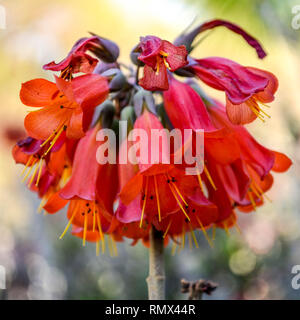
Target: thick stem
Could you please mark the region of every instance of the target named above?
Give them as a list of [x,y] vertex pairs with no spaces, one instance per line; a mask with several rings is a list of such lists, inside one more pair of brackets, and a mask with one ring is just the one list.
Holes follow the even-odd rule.
[[149,260],[149,275],[147,279],[148,289],[148,296],[149,300],[165,300],[165,278],[164,255],[164,244],[163,233],[159,231],[152,227],[150,233],[150,237]]

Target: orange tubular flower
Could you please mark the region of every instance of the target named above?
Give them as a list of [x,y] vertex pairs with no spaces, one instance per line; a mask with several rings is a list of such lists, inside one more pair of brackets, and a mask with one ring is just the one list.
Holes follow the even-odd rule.
[[39,107],[39,110],[30,112],[25,119],[25,127],[29,136],[39,140],[51,141],[51,148],[65,130],[67,138],[77,139],[84,136],[84,132],[88,129],[93,113],[95,107],[105,100],[108,95],[109,90],[106,78],[95,74],[88,74],[76,78],[71,81],[65,81],[64,79],[56,77],[56,84],[44,79],[37,79],[29,81],[23,84],[20,93],[21,100],[25,105],[33,107]]
[[[73,165],[72,174],[70,179],[64,187],[50,198],[43,208],[49,213],[55,213],[69,203],[67,216],[70,221],[65,231],[67,231],[68,227],[72,224],[77,227],[84,229],[84,235],[88,231],[93,231],[98,230],[100,236],[104,232],[102,229],[102,221],[104,217],[107,222],[111,220],[113,212],[113,204],[117,190],[118,183],[117,178],[116,165],[101,165],[97,162],[96,155],[97,150],[102,142],[96,141],[96,134],[101,127],[97,126],[89,130],[84,137],[80,140],[76,149]],[[83,239],[85,244],[86,239],[85,236]]]
[[[241,153],[239,160],[227,166],[215,165],[214,174],[219,176],[212,179],[220,180],[218,189],[224,187],[229,199],[224,202],[228,204],[226,206],[223,201],[222,207],[225,208],[227,207],[229,212],[230,205],[237,206],[241,211],[248,212],[255,210],[257,206],[262,205],[265,198],[268,199],[264,192],[269,190],[273,183],[273,178],[270,171],[279,172],[283,172],[288,170],[292,163],[290,159],[285,155],[271,150],[264,147],[253,138],[244,127],[231,124],[226,115],[224,106],[216,102],[215,106],[210,104],[208,109],[214,122],[217,127],[224,126],[233,133],[240,147]],[[213,190],[210,192],[218,196]]]
[[[187,220],[191,220],[186,210],[189,206],[189,199],[195,202],[195,206],[211,205],[207,203],[204,203],[202,198],[194,198],[199,188],[198,180],[193,176],[186,176],[183,170],[177,169],[173,164],[145,164],[139,163],[139,171],[123,186],[119,195],[121,203],[117,212],[117,217],[121,222],[126,223],[140,221],[141,228],[144,220],[148,223],[152,223],[156,219],[160,222],[168,215],[181,212]],[[149,133],[148,137],[148,146],[151,146],[150,135],[151,129],[161,129],[163,128],[156,116],[145,110],[141,116],[135,122],[134,128],[144,129]],[[162,157],[162,148],[159,152]],[[161,149],[163,143],[159,145]],[[151,152],[148,153],[150,158]]]

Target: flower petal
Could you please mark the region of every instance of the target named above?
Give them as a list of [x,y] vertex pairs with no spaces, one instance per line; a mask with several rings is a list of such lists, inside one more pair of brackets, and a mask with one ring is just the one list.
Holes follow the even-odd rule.
[[287,171],[292,164],[292,163],[291,159],[284,154],[279,152],[273,151],[275,155],[275,160],[274,164],[272,168],[272,171],[277,172],[283,172]]
[[147,65],[145,65],[144,70],[144,76],[139,81],[139,85],[145,89],[146,90],[154,91],[157,90],[167,90],[169,87],[167,74],[167,70],[162,59],[160,59],[159,62],[159,70],[158,72],[153,70],[152,68]]
[[72,114],[72,110],[67,108],[61,108],[57,105],[53,105],[48,107],[45,107],[39,110],[31,112],[27,115],[24,121],[25,128],[29,136],[39,140],[46,140],[51,134],[62,126],[62,125],[67,123],[70,118]]
[[226,112],[229,119],[233,124],[240,125],[250,123],[256,119],[257,117],[251,109],[247,103],[235,104],[231,103],[231,102],[227,97],[226,99]]
[[20,98],[23,104],[33,107],[43,107],[51,103],[52,100],[56,93],[58,93],[58,89],[54,83],[44,79],[36,79],[23,83],[20,92]]
[[43,208],[50,214],[56,213],[56,212],[60,210],[65,206],[67,205],[68,201],[60,197],[58,192],[52,194]]

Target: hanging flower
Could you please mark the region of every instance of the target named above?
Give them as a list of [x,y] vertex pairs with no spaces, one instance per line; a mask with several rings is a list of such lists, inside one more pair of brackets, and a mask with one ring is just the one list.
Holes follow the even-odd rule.
[[187,52],[184,46],[176,46],[171,43],[167,41],[154,36],[145,36],[147,37],[142,37],[139,46],[141,53],[138,58],[141,61],[145,64],[144,71],[144,77],[140,79],[139,83],[144,89],[153,91],[158,90],[168,90],[168,79],[167,70],[173,72],[187,64]]
[[216,57],[194,60],[198,63],[191,67],[193,71],[200,79],[208,85],[218,90],[226,92],[226,109],[227,115],[231,122],[235,124],[244,124],[252,122],[258,117],[264,121],[264,117],[270,117],[264,110],[265,104],[273,101],[275,92],[277,91],[278,85],[277,79],[272,73],[252,67],[244,67],[235,62],[228,59]]

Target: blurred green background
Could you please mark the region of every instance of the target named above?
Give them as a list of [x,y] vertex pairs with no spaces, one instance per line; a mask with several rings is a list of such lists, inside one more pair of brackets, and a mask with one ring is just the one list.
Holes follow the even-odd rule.
[[[210,249],[203,235],[197,234],[201,249],[186,249],[172,257],[170,245],[166,250],[167,262],[167,297],[173,299],[185,298],[180,292],[180,279],[196,280],[200,278],[210,279],[218,283],[219,287],[209,299],[299,299],[300,292],[291,287],[291,267],[300,263],[300,183],[299,179],[300,143],[299,137],[300,117],[300,31],[292,28],[291,23],[293,18],[292,7],[300,1],[261,0],[63,0],[44,1],[40,0],[8,0],[0,2],[6,9],[6,29],[0,29],[1,50],[0,55],[0,131],[0,264],[7,269],[7,290],[0,290],[1,299],[147,299],[146,277],[147,273],[147,250],[142,245],[130,246],[130,242],[118,245],[118,257],[112,258],[108,255],[95,256],[95,249],[92,243],[83,249],[80,239],[67,235],[62,241],[58,238],[66,223],[65,212],[52,216],[44,216],[36,213],[39,203],[36,195],[28,191],[21,182],[20,173],[22,168],[15,166],[11,156],[11,147],[22,132],[23,119],[28,109],[19,102],[18,96],[21,83],[33,78],[44,77],[51,79],[51,74],[43,71],[41,67],[44,63],[64,57],[77,39],[92,31],[117,42],[121,48],[121,59],[127,63],[130,49],[137,43],[140,36],[152,34],[171,41],[194,19],[194,25],[213,18],[223,18],[239,24],[262,42],[269,55],[260,62],[253,51],[240,37],[221,27],[213,31],[194,52],[195,57],[224,56],[245,65],[251,65],[272,71],[279,79],[280,87],[271,109],[272,119],[263,124],[258,121],[248,127],[257,139],[269,148],[287,153],[293,159],[294,165],[287,174],[276,174],[274,187],[268,194],[272,201],[253,214],[239,214],[239,223],[242,233],[232,230],[230,236],[218,229],[214,249]],[[224,100],[223,95],[204,86],[205,90]]]

